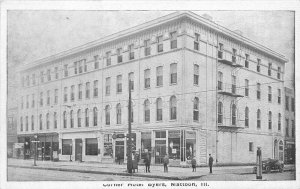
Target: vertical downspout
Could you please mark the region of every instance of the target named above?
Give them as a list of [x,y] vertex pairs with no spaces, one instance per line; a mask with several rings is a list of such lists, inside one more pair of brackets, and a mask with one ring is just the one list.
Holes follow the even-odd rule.
[[206,117],[205,121],[206,123],[206,138],[205,136],[206,140],[206,160],[208,156],[208,132],[207,117],[207,111],[208,105],[207,100],[208,94],[207,96],[208,90],[208,83],[207,79],[208,81],[208,77],[207,72],[208,72],[207,68],[208,70],[207,63],[207,57],[208,59],[207,52],[207,44],[208,44],[206,41],[206,74],[205,72],[206,80],[206,94],[205,92],[206,98],[205,97],[206,101],[206,113],[205,111]]
[[[218,97],[217,84],[218,86],[217,80],[218,74],[217,76],[218,72],[218,48],[216,48],[216,67],[215,80],[216,86],[215,84],[216,88],[215,86],[216,92],[215,90],[216,96],[216,165],[218,162]],[[216,32],[217,44],[217,46],[219,41],[218,37],[217,33]],[[215,46],[214,47],[215,49]]]
[[[182,94],[184,90],[185,77],[184,79],[185,73],[184,75],[185,71],[185,55],[186,41],[186,37],[187,36],[183,37],[182,44],[182,63],[181,61],[182,65]],[[184,148],[185,140],[184,136],[182,136],[179,138],[184,141],[180,141],[182,142],[181,146],[182,144],[180,151],[180,156],[183,157],[184,157],[185,151],[184,153],[185,148]],[[182,135],[184,135],[185,130],[184,129],[180,131],[183,131],[179,133]],[[184,25],[186,30],[187,30],[187,26],[186,22],[183,22]],[[180,158],[182,162],[182,159],[185,163],[186,159],[187,158]],[[185,100],[185,95],[182,95],[183,100]],[[182,124],[183,123],[182,116],[180,119]],[[182,106],[184,103],[182,103],[184,101],[181,101],[181,102]],[[184,150],[181,150],[182,149]]]

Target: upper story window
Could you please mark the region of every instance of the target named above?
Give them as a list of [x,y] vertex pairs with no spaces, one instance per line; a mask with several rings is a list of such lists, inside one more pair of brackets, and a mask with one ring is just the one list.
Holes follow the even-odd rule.
[[176,120],[177,118],[177,101],[175,96],[171,96],[170,99],[170,120]]
[[199,65],[195,64],[194,65],[194,85],[199,85]]
[[84,72],[87,72],[88,70],[88,65],[86,59],[84,59],[82,60],[84,67]]
[[81,113],[81,109],[80,108],[77,112],[77,123],[78,127],[81,127],[81,115],[82,117]]
[[245,109],[245,127],[247,127],[248,129],[249,125],[249,109],[247,106]]
[[129,60],[133,60],[135,58],[134,55],[134,44],[130,44],[132,45],[129,45]]
[[287,96],[285,96],[285,109],[288,110],[289,110],[289,97]]
[[146,69],[144,72],[144,87],[146,88],[150,88],[150,69]]
[[70,127],[73,128],[74,126],[74,119],[73,110],[71,110],[70,113]]
[[219,59],[223,59],[223,48],[224,48],[222,43],[219,43],[218,50],[218,57]]
[[288,136],[289,138],[289,119],[286,119],[286,134],[285,132],[287,138]]
[[36,95],[32,94],[32,103],[31,107],[34,108],[35,106],[35,96]]
[[272,128],[272,113],[273,112],[269,111],[268,118],[268,129],[271,130]]
[[107,96],[110,95],[110,89],[111,83],[111,79],[112,78],[108,77],[106,79],[106,85],[105,83],[106,89],[105,87],[106,91],[105,89],[106,92],[105,93]]
[[96,126],[97,126],[98,118],[98,111],[96,107],[94,107],[93,110],[93,125]]
[[35,85],[36,83],[36,75],[34,74],[32,74],[32,85]]
[[245,62],[245,67],[248,68],[249,68],[249,54],[245,54],[246,59]]
[[30,84],[29,75],[26,76],[26,82],[28,87]]
[[257,72],[260,72],[261,59],[257,59]]
[[281,104],[281,89],[278,89],[278,104]]
[[59,79],[59,76],[58,67],[55,67],[55,79]]
[[38,129],[42,130],[43,129],[43,125],[42,114],[40,114],[39,118],[40,128]]
[[50,119],[49,121],[50,117],[49,119],[50,116],[48,112],[46,115],[46,129],[49,129],[50,127]]
[[98,97],[98,80],[95,80],[94,83],[94,92],[93,96],[96,97]]
[[65,64],[64,67],[64,77],[68,77],[68,64]]
[[21,100],[21,109],[25,108],[24,107],[24,97],[22,95]]
[[25,85],[25,80],[24,75],[21,80],[22,84],[22,87],[26,86]]
[[193,120],[195,121],[199,121],[199,98],[197,97],[194,98],[193,109]]
[[99,57],[100,56],[96,55],[94,57],[94,69],[99,69]]
[[40,92],[40,106],[43,106],[43,92]]
[[78,72],[78,67],[77,69],[78,63],[79,62],[74,62],[74,74],[77,74]]
[[235,63],[236,63],[237,57],[236,58],[237,54],[237,50],[233,48],[232,51],[232,62]]
[[58,128],[57,127],[57,113],[55,111],[53,117],[54,125],[54,129]]
[[26,98],[26,107],[28,110],[29,106],[29,95],[27,95]]
[[120,63],[123,61],[122,58],[122,48],[118,48],[117,51],[117,62]]
[[151,54],[151,48],[150,43],[150,39],[146,40],[144,42],[144,55],[147,56]]
[[268,66],[268,76],[271,76],[272,74],[272,63],[269,63]]
[[278,67],[277,75],[277,79],[281,79],[281,67]]
[[291,111],[294,112],[295,112],[295,99],[293,98],[291,98]]
[[47,104],[49,107],[50,103],[50,90],[48,90],[47,93]]
[[111,52],[109,51],[107,52],[106,53],[106,65],[109,66],[111,65]]
[[78,99],[81,100],[82,98],[82,84],[79,84],[78,87]]
[[79,70],[78,68],[80,74],[81,73],[83,72],[83,61],[81,59],[79,62],[78,60],[78,64]]
[[66,128],[67,128],[67,114],[65,110],[63,113],[63,127]]
[[237,121],[237,109],[235,104],[232,104],[232,110],[231,108],[232,112],[232,125],[236,125]]
[[90,97],[90,82],[87,82],[86,85],[86,98],[89,99]]
[[236,94],[236,76],[234,75],[232,75],[232,93],[235,94]]
[[272,102],[272,87],[270,86],[268,86],[268,101],[271,102]]
[[117,93],[122,93],[122,75],[118,75],[117,78]]
[[105,123],[106,125],[110,125],[110,106],[108,105],[106,105],[105,110]]
[[163,52],[163,36],[158,36],[157,39],[157,51],[159,52]]
[[55,89],[55,93],[54,102],[56,105],[58,102],[58,89]]
[[248,98],[249,94],[249,80],[247,79],[245,79],[245,96],[247,96]]
[[129,84],[130,85],[129,88],[131,88],[131,90],[134,90],[134,74],[135,73],[131,72],[128,74]]
[[278,113],[278,131],[282,130],[281,129],[281,113]]
[[170,66],[170,83],[172,84],[176,84],[177,82],[177,63],[172,63]]
[[223,73],[219,71],[218,74],[218,90],[223,90]]
[[161,98],[157,98],[156,103],[156,120],[158,121],[162,121],[162,99]]
[[50,81],[51,81],[51,70],[49,68],[47,71],[47,80]]
[[34,131],[34,125],[35,119],[34,121],[34,116],[32,114],[31,119],[31,130]]
[[261,112],[259,108],[257,111],[257,129],[260,129],[261,127]]
[[68,96],[67,91],[67,87],[64,87],[64,102],[67,102],[68,97],[66,96]]
[[148,99],[144,101],[144,121],[146,122],[150,122],[150,103]]
[[121,110],[121,105],[119,102],[116,107],[116,114],[117,120],[117,124],[121,124],[122,113]]
[[75,93],[74,95],[75,91],[75,87],[73,84],[71,87],[71,95],[70,95],[71,97],[71,101],[74,101],[75,97]]
[[20,120],[20,131],[23,131],[23,117],[21,117]]
[[170,35],[171,45],[171,49],[177,48],[177,32],[175,31],[176,32],[171,32]]
[[219,124],[223,123],[223,103],[222,102],[218,102],[218,122]]
[[28,131],[28,116],[26,116],[26,131]]
[[194,50],[199,50],[199,44],[200,38],[200,34],[196,33],[195,32],[195,37],[194,46]]
[[295,135],[295,121],[293,120],[291,120],[292,126],[292,136],[294,139]]
[[164,67],[160,66],[156,68],[156,86],[163,86],[163,68]]
[[259,83],[257,83],[257,99],[261,99],[261,84]]
[[41,83],[44,83],[44,72],[42,70],[40,73],[40,77]]

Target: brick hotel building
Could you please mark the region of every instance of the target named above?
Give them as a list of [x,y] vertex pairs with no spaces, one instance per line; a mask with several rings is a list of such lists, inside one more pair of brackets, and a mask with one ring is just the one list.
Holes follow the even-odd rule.
[[198,164],[207,164],[210,153],[218,163],[252,163],[256,161],[256,150],[259,145],[263,152],[263,157],[284,159],[284,85],[285,57],[259,44],[213,22],[207,15],[203,17],[191,12],[176,12],[84,45],[28,64],[24,64],[18,69],[20,76],[20,86],[18,94],[18,141],[24,144],[24,154],[33,157],[33,136],[38,135],[38,156],[44,159],[52,159],[58,156],[60,160],[77,160],[113,163],[117,155],[126,163],[126,138],[122,138],[122,134],[126,134],[128,130],[128,92],[130,83],[132,94],[132,127],[134,148],[143,159],[145,152],[152,152],[152,163],[160,164],[166,152],[170,157],[170,164],[185,165],[195,155]]

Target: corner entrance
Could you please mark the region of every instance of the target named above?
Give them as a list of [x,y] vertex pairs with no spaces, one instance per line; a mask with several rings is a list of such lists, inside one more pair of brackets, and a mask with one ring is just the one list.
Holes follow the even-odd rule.
[[75,139],[75,161],[82,161],[82,139]]

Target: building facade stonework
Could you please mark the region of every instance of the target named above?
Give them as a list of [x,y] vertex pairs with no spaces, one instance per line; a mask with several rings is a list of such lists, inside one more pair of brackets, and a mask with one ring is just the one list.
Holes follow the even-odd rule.
[[18,127],[19,142],[28,142],[27,151],[32,155],[33,150],[31,142],[36,134],[40,141],[38,149],[40,159],[51,159],[57,157],[61,160],[75,160],[105,162],[113,162],[118,158],[126,163],[126,139],[122,135],[126,135],[128,130],[128,100],[129,82],[132,87],[132,117],[133,147],[143,160],[146,152],[151,152],[151,163],[161,163],[165,153],[170,155],[170,164],[185,165],[195,156],[199,165],[208,163],[208,154],[212,154],[218,163],[256,163],[256,148],[261,146],[264,158],[275,158],[284,159],[284,148],[280,148],[284,141],[284,75],[286,59],[279,54],[192,12],[176,12],[96,41],[29,64],[25,64],[19,68],[20,77]]

